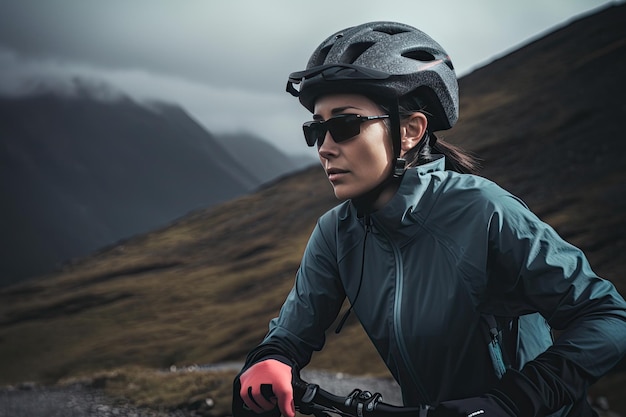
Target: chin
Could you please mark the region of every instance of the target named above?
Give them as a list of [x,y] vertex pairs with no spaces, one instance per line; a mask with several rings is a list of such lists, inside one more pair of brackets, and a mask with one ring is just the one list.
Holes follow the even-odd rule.
[[336,198],[340,200],[344,200],[351,197],[346,197],[346,195],[345,190],[342,190],[341,187],[334,187],[333,190]]
[[344,200],[347,198],[343,196],[344,195],[335,191],[335,197],[339,200]]
[[347,200],[355,197],[359,195],[352,190],[348,190],[343,187],[334,187],[334,193],[337,199],[342,200]]

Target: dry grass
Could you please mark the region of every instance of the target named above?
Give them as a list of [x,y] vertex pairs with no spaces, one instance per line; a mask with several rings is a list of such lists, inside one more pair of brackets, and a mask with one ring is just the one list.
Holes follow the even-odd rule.
[[[324,176],[315,169],[317,175],[307,172],[276,185],[211,210],[198,212],[166,228],[125,242],[68,266],[62,273],[33,282],[0,291],[0,384],[29,380],[51,382],[67,376],[127,365],[137,365],[155,368],[237,360],[241,361],[249,350],[260,341],[266,331],[268,321],[275,315],[292,284],[304,246],[318,216],[336,203]],[[311,193],[322,193],[322,198],[309,199]],[[282,204],[271,203],[280,200]]]
[[102,389],[108,396],[117,401],[129,402],[135,406],[165,412],[174,410],[193,411],[195,415],[219,417],[231,415],[232,389],[232,382],[236,374],[236,371],[202,371],[195,369],[185,369],[173,372],[166,372],[136,367],[123,367],[91,375],[85,378],[78,377],[70,378],[60,381],[59,386],[74,384],[78,382]]
[[[196,213],[166,228],[125,242],[67,266],[63,272],[43,279],[0,291],[0,385],[30,380],[47,383],[67,382],[86,375],[113,397],[126,399],[137,405],[158,409],[201,407],[208,410],[204,400],[211,397],[216,404],[207,413],[218,416],[229,413],[233,373],[191,372],[170,373],[157,370],[178,366],[243,360],[247,352],[262,339],[270,319],[275,316],[292,284],[303,250],[316,218],[336,203],[324,176],[315,174],[316,170],[232,202],[211,210]],[[363,374],[362,363],[370,363],[369,373],[385,376],[387,372],[359,326],[351,322],[339,338],[330,337],[327,350],[315,357],[312,366]],[[347,359],[337,352],[354,351],[355,344],[365,346]],[[323,196],[311,200],[311,193]]]

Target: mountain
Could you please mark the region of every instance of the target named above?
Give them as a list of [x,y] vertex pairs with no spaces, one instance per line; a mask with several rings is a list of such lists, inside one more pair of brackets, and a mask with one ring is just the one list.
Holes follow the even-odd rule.
[[215,137],[220,143],[233,157],[245,162],[247,169],[263,183],[273,180],[280,176],[303,168],[316,163],[315,158],[304,156],[300,157],[288,156],[276,147],[263,139],[251,133],[241,132],[242,133],[215,134]]
[[[0,286],[29,276],[50,272],[60,263],[68,259],[83,256],[97,249],[133,235],[161,227],[193,210],[213,205],[247,193],[262,183],[272,172],[266,164],[263,175],[253,172],[245,158],[232,156],[216,139],[179,107],[165,103],[140,104],[122,96],[105,99],[99,97],[87,87],[81,85],[78,94],[60,94],[49,91],[23,97],[0,97],[0,190],[4,198],[0,208],[0,251]],[[263,159],[268,152],[276,159],[279,152],[257,148],[257,157]],[[287,169],[294,169],[288,158],[284,156]],[[251,148],[259,140],[250,138]],[[285,169],[276,170],[276,175],[284,173]]]
[[[167,227],[131,239],[66,265],[62,272],[0,291],[0,383],[28,380],[54,380],[65,376],[128,365],[155,367],[240,360],[266,333],[268,320],[275,316],[293,281],[304,247],[318,216],[337,203],[321,169],[312,167],[282,178],[244,196],[188,215]],[[461,117],[457,126],[439,136],[472,150],[484,159],[482,173],[523,198],[538,215],[555,227],[565,237],[585,251],[596,273],[614,282],[620,292],[626,295],[626,235],[626,143],[621,125],[626,109],[620,99],[626,94],[626,5],[620,4],[579,19],[461,78]],[[311,366],[355,374],[389,375],[355,319],[350,319],[340,335],[328,334],[326,349],[314,355]],[[592,386],[592,396],[606,395],[613,411],[626,415],[626,362]]]

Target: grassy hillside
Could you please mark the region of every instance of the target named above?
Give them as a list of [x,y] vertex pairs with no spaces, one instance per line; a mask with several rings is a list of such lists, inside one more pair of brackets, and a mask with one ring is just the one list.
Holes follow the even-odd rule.
[[[0,385],[32,380],[47,383],[84,376],[105,382],[109,394],[129,397],[139,404],[156,406],[184,404],[202,391],[195,380],[214,382],[213,396],[223,395],[226,378],[219,374],[211,376],[170,376],[181,384],[174,394],[165,388],[177,382],[164,383],[162,375],[140,371],[135,368],[162,369],[177,366],[242,360],[249,349],[260,341],[290,288],[305,244],[318,216],[337,203],[323,171],[316,167],[289,177],[256,193],[205,211],[198,211],[167,228],[127,241],[70,265],[61,273],[22,285],[0,290]],[[371,363],[369,373],[384,375],[388,374],[357,324],[347,324],[338,342],[329,341],[329,349],[311,366],[363,374],[363,363]],[[222,412],[228,399],[220,398],[213,413]],[[342,353],[353,350],[348,361]],[[355,343],[362,345],[362,349],[354,349]]]
[[[265,330],[255,320],[266,321],[273,315],[290,287],[304,244],[317,216],[335,203],[325,178],[321,173],[304,172],[256,194],[186,217],[171,227],[130,240],[67,267],[65,272],[30,284],[1,291],[0,296],[2,382],[27,379],[55,378],[80,370],[91,370],[128,363],[162,367],[178,364],[240,359],[246,350],[260,338]],[[33,353],[36,349],[38,361],[45,366],[32,366]],[[281,221],[267,221],[276,215]],[[322,198],[311,199],[314,194]]]

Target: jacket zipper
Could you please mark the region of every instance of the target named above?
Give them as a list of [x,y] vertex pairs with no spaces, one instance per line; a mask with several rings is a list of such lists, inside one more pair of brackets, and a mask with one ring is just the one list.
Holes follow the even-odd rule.
[[395,279],[395,283],[394,316],[393,320],[395,337],[402,358],[412,380],[424,404],[432,404],[416,373],[411,360],[405,341],[402,337],[401,320],[402,322],[401,311],[401,306],[403,287],[403,264],[399,249],[387,233],[382,227],[377,227],[387,240],[392,249],[396,266]]

